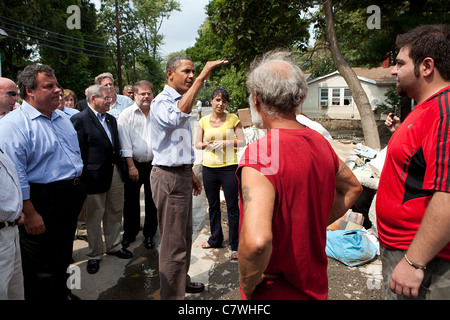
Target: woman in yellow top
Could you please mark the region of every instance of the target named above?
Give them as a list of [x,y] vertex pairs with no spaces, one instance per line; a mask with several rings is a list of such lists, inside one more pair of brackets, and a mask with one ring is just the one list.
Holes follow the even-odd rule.
[[209,239],[202,244],[202,248],[212,248],[221,247],[224,239],[221,224],[220,199],[220,187],[223,190],[227,207],[228,220],[229,224],[229,241],[232,252],[232,259],[237,259],[238,241],[239,212],[238,197],[238,181],[235,173],[238,164],[235,147],[240,147],[245,145],[245,138],[239,118],[234,114],[225,112],[229,99],[229,93],[223,88],[216,88],[211,95],[212,114],[201,118],[197,132],[195,148],[204,150],[202,166],[203,165],[202,173],[205,192],[209,205],[209,211],[211,235]]

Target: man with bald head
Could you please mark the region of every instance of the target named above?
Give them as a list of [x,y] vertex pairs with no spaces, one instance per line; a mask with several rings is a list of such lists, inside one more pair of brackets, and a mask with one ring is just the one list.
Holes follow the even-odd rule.
[[[8,190],[8,192],[0,191],[0,295],[0,300],[24,300],[24,293],[21,256],[20,249],[18,225],[20,220],[22,209],[22,195],[19,180],[15,166],[6,153],[0,147],[0,184],[3,190]],[[17,93],[17,88],[14,82],[7,78],[0,77],[0,120],[9,112],[12,110],[18,98]]]
[[2,119],[8,112],[12,111],[15,105],[18,100],[18,92],[16,84],[11,80],[7,78],[0,77],[0,119]]
[[329,143],[320,133],[308,128],[296,121],[296,112],[300,107],[306,96],[307,86],[303,73],[290,57],[290,53],[285,51],[273,51],[254,61],[247,76],[247,85],[253,123],[259,127],[269,130],[267,135],[251,144],[246,150],[237,169],[237,175],[239,179],[241,216],[240,225],[239,260],[240,284],[243,298],[259,300],[264,299],[326,299],[328,290],[327,279],[327,259],[325,251],[327,225],[343,215],[352,205],[362,190],[361,186],[349,168],[339,159]]

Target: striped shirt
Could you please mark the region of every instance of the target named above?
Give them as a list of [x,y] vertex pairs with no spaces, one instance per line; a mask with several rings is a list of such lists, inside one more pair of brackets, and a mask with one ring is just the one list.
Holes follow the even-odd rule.
[[[450,100],[450,86],[443,89],[415,107],[391,138],[389,142],[385,162],[378,187],[376,208],[380,243],[387,248],[407,250],[419,227],[427,206],[435,191],[450,192]],[[450,261],[450,243],[436,256]]]

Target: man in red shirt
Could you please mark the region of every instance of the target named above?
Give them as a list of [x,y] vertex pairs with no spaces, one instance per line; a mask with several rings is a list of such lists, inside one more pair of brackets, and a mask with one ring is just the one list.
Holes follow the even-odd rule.
[[391,299],[410,297],[422,299],[450,299],[450,198],[450,173],[449,169],[450,137],[450,30],[449,25],[428,25],[419,27],[397,37],[397,45],[400,49],[392,74],[397,77],[397,91],[399,95],[409,97],[415,100],[417,105],[395,132],[390,140],[378,190],[376,207],[386,298]]
[[302,71],[290,58],[290,53],[283,51],[274,51],[268,53],[252,64],[247,80],[252,120],[256,126],[270,130],[266,136],[256,141],[247,148],[238,167],[241,218],[240,222],[239,269],[242,298],[263,300],[272,299],[326,299],[328,291],[326,246],[326,227],[346,212],[352,205],[363,189],[347,166],[339,159],[326,139],[320,134],[300,124],[296,119],[296,112],[306,97],[307,87]]

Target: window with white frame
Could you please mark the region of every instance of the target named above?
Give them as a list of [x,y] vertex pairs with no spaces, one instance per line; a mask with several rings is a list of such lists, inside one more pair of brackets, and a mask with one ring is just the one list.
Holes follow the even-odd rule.
[[321,88],[320,91],[320,106],[323,107],[327,107],[328,105],[328,100],[329,98],[328,93],[329,89],[327,88]]
[[350,89],[344,89],[344,105],[352,105],[352,97]]
[[332,91],[332,105],[340,105],[341,103],[341,89],[339,88],[333,88]]
[[352,105],[353,99],[349,88],[320,88],[319,95],[320,95],[319,99],[319,103],[320,107],[337,106],[347,106]]

